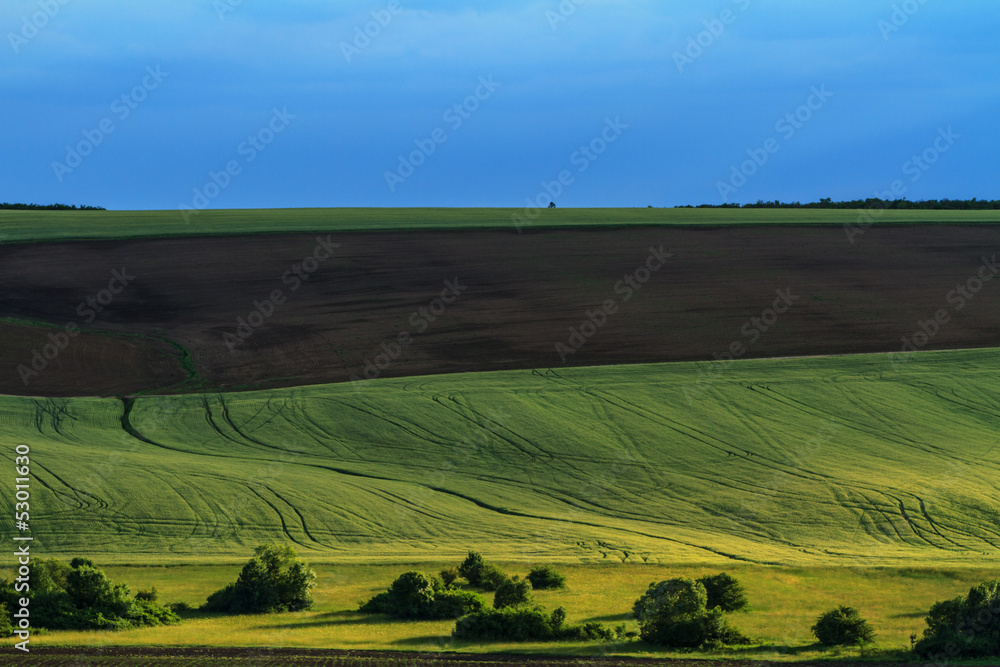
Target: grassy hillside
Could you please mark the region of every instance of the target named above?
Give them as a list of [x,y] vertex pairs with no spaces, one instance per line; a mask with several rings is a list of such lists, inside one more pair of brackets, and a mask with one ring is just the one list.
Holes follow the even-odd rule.
[[[592,621],[638,627],[630,612],[633,603],[651,582],[679,576],[697,577],[726,570],[746,585],[751,603],[751,612],[733,615],[732,622],[744,632],[767,643],[757,648],[699,654],[695,658],[720,657],[781,661],[830,658],[830,652],[819,648],[809,630],[819,614],[842,603],[857,606],[876,628],[878,648],[897,649],[909,646],[909,634],[925,628],[924,618],[932,603],[966,593],[972,585],[996,576],[996,569],[926,570],[891,570],[856,568],[784,568],[747,565],[699,566],[609,563],[559,566],[569,579],[566,590],[535,591],[536,602],[548,609],[564,606],[572,623]],[[33,656],[38,646],[106,647],[111,646],[231,646],[324,647],[405,651],[443,651],[586,655],[628,655],[644,657],[693,657],[635,642],[596,644],[592,642],[531,643],[473,642],[451,639],[454,621],[388,621],[357,613],[357,604],[386,589],[405,565],[318,565],[314,608],[304,612],[251,616],[198,617],[180,625],[111,633],[56,631],[32,639]],[[201,604],[207,595],[237,578],[237,566],[192,566],[188,567],[111,567],[107,572],[115,582],[127,582],[133,590],[155,586],[163,600]],[[500,563],[506,572],[524,575],[530,566],[524,562]],[[423,563],[422,569],[432,573],[454,562]],[[4,645],[17,640],[0,640],[0,651],[13,650]],[[842,650],[841,656],[857,656],[857,649]]]
[[[149,211],[30,211],[0,210],[0,241],[9,242],[47,240],[131,238],[174,236],[390,230],[516,228],[511,216],[527,216],[524,208],[501,209],[423,208],[331,208],[321,209],[206,210],[186,220],[179,210]],[[654,225],[709,225],[771,224],[832,225],[857,224],[864,212],[849,210],[781,209],[568,209],[543,210],[525,229],[536,227],[568,227]],[[1000,223],[1000,211],[965,211],[894,210],[882,212],[877,224],[938,223]]]
[[[471,545],[504,560],[718,563],[740,561],[790,564],[973,565],[1000,554],[1000,493],[996,486],[1000,455],[1000,349],[923,354],[895,366],[886,355],[747,361],[730,365],[672,364],[439,376],[225,395],[66,399],[0,398],[0,437],[9,460],[16,442],[30,445],[32,453],[32,533],[41,552],[135,562],[232,561],[263,540],[289,539],[307,558],[399,562],[453,558]],[[11,512],[13,473],[0,477],[2,511]]]

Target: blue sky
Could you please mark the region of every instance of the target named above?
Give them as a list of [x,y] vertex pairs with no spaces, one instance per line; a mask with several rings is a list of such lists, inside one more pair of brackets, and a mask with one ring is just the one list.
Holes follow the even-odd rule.
[[141,209],[346,206],[524,206],[526,197],[554,198],[560,206],[666,206],[727,201],[849,199],[871,196],[899,180],[908,198],[1000,198],[1000,53],[995,34],[1000,8],[996,0],[722,0],[702,2],[616,0],[456,3],[427,1],[321,2],[317,0],[104,0],[6,0],[0,9],[3,42],[0,46],[0,200],[97,204],[116,209]]

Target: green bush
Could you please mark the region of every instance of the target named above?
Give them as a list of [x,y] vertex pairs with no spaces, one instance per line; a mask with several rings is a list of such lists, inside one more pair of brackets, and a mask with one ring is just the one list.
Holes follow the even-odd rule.
[[449,568],[441,570],[440,575],[443,582],[446,587],[451,587],[460,575],[456,568]]
[[155,602],[158,601],[158,592],[155,586],[150,589],[140,589],[135,595],[136,600],[143,600],[151,602]]
[[510,581],[510,577],[496,566],[492,564],[486,564],[479,570],[479,579],[478,588],[488,592],[497,591],[505,582]]
[[719,608],[724,612],[733,612],[745,610],[750,605],[745,589],[735,577],[725,573],[714,575],[707,575],[696,580],[705,587],[707,594],[707,609]]
[[462,639],[522,641],[535,640],[556,640],[557,629],[551,616],[539,608],[511,607],[498,609],[488,609],[459,618],[453,633],[454,638]]
[[532,587],[529,581],[525,580],[519,580],[515,579],[508,579],[499,586],[495,594],[494,601],[494,608],[498,609],[506,607],[529,605],[533,602]]
[[749,643],[750,640],[729,626],[721,609],[717,608],[709,610],[707,606],[708,595],[704,585],[688,578],[679,578],[650,584],[649,589],[634,603],[633,612],[640,625],[640,635],[645,641],[674,648],[710,648],[728,645]]
[[362,613],[383,614],[402,619],[436,619],[455,618],[484,609],[486,604],[480,596],[471,592],[445,589],[423,573],[412,571],[399,576],[386,592],[378,594],[360,607]]
[[490,592],[495,591],[510,577],[496,566],[485,562],[483,558],[479,553],[470,551],[466,559],[458,567],[458,573],[468,581],[471,586]]
[[103,572],[95,568],[90,560],[76,557],[69,565],[61,561],[43,559],[35,562],[32,573],[32,586],[29,591],[17,592],[10,581],[0,582],[0,604],[5,608],[0,617],[0,629],[7,623],[12,623],[11,609],[19,607],[19,599],[24,596],[30,599],[31,621],[33,627],[60,630],[101,630],[126,629],[175,623],[181,620],[172,611],[159,605],[154,601],[132,596],[127,585],[114,585]]
[[473,587],[478,587],[480,582],[480,573],[485,564],[483,557],[478,552],[470,551],[467,557],[459,566],[457,570],[460,576],[464,577]]
[[869,644],[875,639],[875,633],[866,620],[862,617],[857,609],[845,606],[840,606],[821,615],[812,627],[812,631],[821,644],[829,646],[851,646]]
[[915,646],[916,652],[933,660],[943,662],[953,659],[1000,657],[1000,579],[979,584],[971,589],[966,597],[957,597],[951,600],[939,602],[933,605],[926,619],[928,627],[924,630],[923,637]]
[[539,590],[564,588],[566,584],[566,577],[549,566],[540,566],[532,569],[527,577],[534,589]]
[[315,584],[315,575],[309,566],[298,560],[296,551],[288,545],[267,545],[256,547],[254,556],[243,566],[236,582],[212,593],[202,607],[203,611],[237,614],[297,611],[309,608],[312,604],[311,590]]
[[565,626],[566,613],[564,609],[558,608],[549,615],[539,607],[511,606],[494,609],[488,609],[462,617],[457,622],[453,634],[454,638],[463,639],[497,641],[552,641],[557,640],[608,641],[617,637],[619,633],[598,623],[588,623],[581,626]]
[[5,603],[0,603],[0,637],[4,638],[9,637],[14,633],[14,626],[12,622],[12,615],[8,610]]

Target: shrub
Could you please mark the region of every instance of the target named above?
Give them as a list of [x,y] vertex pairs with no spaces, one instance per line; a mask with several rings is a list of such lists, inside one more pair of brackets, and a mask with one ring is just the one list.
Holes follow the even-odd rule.
[[959,597],[933,604],[926,619],[928,627],[924,630],[923,637],[915,646],[915,650],[921,655],[934,659],[940,658],[944,661],[956,658],[980,658],[1000,656],[1000,579],[979,584],[971,589],[965,598]]
[[734,612],[746,609],[749,604],[745,589],[735,577],[725,573],[701,577],[697,581],[705,587],[707,594],[707,609],[719,608],[724,612]]
[[620,634],[615,630],[597,622],[588,622],[581,625],[568,628],[560,633],[560,638],[564,639],[582,641],[601,641],[605,642],[615,640]]
[[459,575],[467,579],[470,585],[478,587],[480,582],[480,573],[485,564],[483,557],[478,552],[470,551],[466,559],[459,565],[458,570]]
[[531,570],[527,577],[534,589],[539,590],[564,588],[566,584],[566,577],[558,572],[553,568],[549,566],[540,566]]
[[5,610],[0,616],[0,631],[5,623],[11,621],[9,610],[18,606],[20,597],[30,598],[31,620],[33,627],[62,630],[102,630],[125,629],[174,623],[180,620],[172,611],[151,601],[132,596],[127,585],[114,585],[103,572],[95,568],[90,560],[76,557],[70,565],[54,560],[38,560],[33,569],[32,588],[25,592],[17,592],[10,581],[0,582],[0,602]]
[[499,609],[487,609],[477,613],[465,616],[459,619],[453,632],[454,638],[465,639],[522,641],[533,640],[552,640],[556,638],[556,628],[550,615],[538,608],[506,607]]
[[522,641],[585,640],[609,641],[617,636],[617,632],[598,623],[587,623],[581,626],[565,626],[566,613],[564,609],[558,608],[549,615],[539,607],[511,606],[494,609],[486,609],[459,619],[453,632],[453,636],[460,639]]
[[12,615],[8,610],[5,603],[0,603],[0,637],[4,638],[9,637],[14,633],[14,627],[12,621]]
[[857,609],[845,606],[840,606],[821,615],[812,627],[812,631],[821,644],[829,646],[851,646],[871,643],[874,639],[875,633],[866,620],[862,617]]
[[297,611],[311,607],[312,602],[311,590],[315,584],[315,575],[309,566],[299,561],[294,548],[284,545],[267,545],[256,547],[254,556],[243,566],[236,582],[210,595],[201,609],[208,611],[234,614]]
[[515,579],[508,579],[499,586],[494,597],[494,608],[498,609],[506,607],[529,605],[533,602],[532,587],[530,583],[526,580],[519,580]]
[[156,602],[158,599],[158,592],[155,586],[150,589],[140,589],[135,595],[135,600],[143,600],[151,602]]
[[192,606],[186,602],[174,602],[176,603],[171,603],[165,606],[176,614],[188,613],[194,610]]
[[729,626],[721,609],[717,608],[711,610],[707,608],[708,595],[704,585],[688,578],[678,578],[650,584],[649,588],[634,604],[633,611],[640,624],[640,636],[645,640],[652,643],[675,648],[705,648],[736,644],[749,643],[748,639]]
[[435,581],[420,572],[411,571],[405,573],[396,579],[387,591],[375,596],[360,607],[360,612],[374,614],[379,613],[402,619],[434,619],[457,618],[466,614],[480,611],[485,608],[485,603],[479,595],[467,591],[447,590],[435,585]]
[[483,590],[488,592],[497,591],[505,582],[510,581],[510,577],[496,566],[491,564],[486,564],[480,570],[478,587]]
[[456,568],[449,568],[441,571],[440,575],[444,585],[447,587],[451,587],[460,575]]

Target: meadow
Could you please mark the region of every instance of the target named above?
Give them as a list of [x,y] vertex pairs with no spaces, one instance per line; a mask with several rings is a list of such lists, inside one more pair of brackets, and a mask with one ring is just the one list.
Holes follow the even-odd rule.
[[[997,557],[1000,540],[996,478],[1000,460],[1000,351],[980,350],[931,353],[669,364],[463,374],[227,394],[65,399],[0,396],[0,439],[31,447],[32,531],[40,554],[70,556],[86,554],[106,564],[235,563],[261,542],[287,540],[312,562],[399,563],[456,558],[475,545],[492,559],[567,562],[726,564],[976,567]],[[0,505],[13,512],[12,477],[0,478]]]
[[[833,651],[819,647],[808,631],[818,614],[841,603],[859,607],[878,632],[876,649],[887,651],[909,648],[909,634],[922,632],[926,611],[934,602],[965,593],[972,584],[998,575],[998,569],[889,569],[878,567],[774,567],[739,564],[721,566],[605,563],[560,565],[569,582],[565,590],[535,592],[536,602],[546,608],[565,607],[571,622],[595,621],[638,628],[630,613],[632,604],[650,582],[678,576],[696,577],[725,569],[746,584],[752,604],[749,612],[731,615],[734,625],[761,642],[759,646],[712,652],[709,656],[778,661],[858,656],[858,649]],[[39,635],[32,645],[101,648],[116,646],[156,647],[187,646],[298,648],[334,647],[347,650],[369,650],[595,656],[666,657],[692,657],[690,652],[665,651],[638,641],[595,643],[476,643],[451,639],[454,621],[398,621],[358,614],[357,605],[387,587],[399,573],[413,566],[431,573],[455,563],[443,561],[415,565],[373,565],[319,564],[315,608],[298,613],[226,617],[194,613],[178,626],[121,632],[47,632]],[[178,567],[111,567],[106,570],[113,580],[128,582],[133,590],[155,585],[163,600],[200,604],[208,593],[233,580],[239,569],[234,566],[182,566]],[[521,561],[501,563],[506,572],[525,574],[532,563]]]
[[138,211],[34,211],[0,210],[0,242],[90,239],[116,239],[179,236],[267,234],[273,233],[485,229],[515,229],[514,216],[519,216],[523,229],[542,228],[606,227],[648,225],[709,226],[778,224],[785,225],[853,225],[874,220],[876,224],[951,223],[1000,223],[1000,211],[889,210],[873,217],[860,210],[786,209],[704,209],[632,208],[626,209],[572,208],[531,211],[521,208],[318,208],[314,209],[234,209],[204,210],[186,218],[180,210]]

